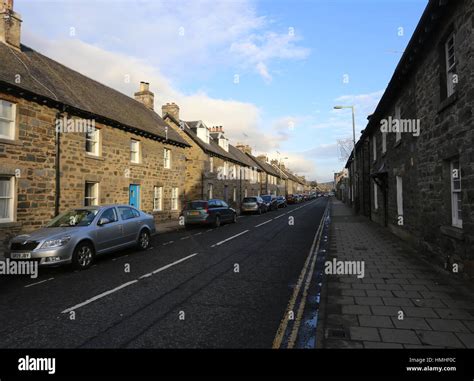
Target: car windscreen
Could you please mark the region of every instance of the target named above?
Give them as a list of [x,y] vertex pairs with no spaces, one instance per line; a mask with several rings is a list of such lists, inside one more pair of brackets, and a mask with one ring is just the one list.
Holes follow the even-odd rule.
[[253,203],[257,202],[257,199],[254,197],[247,197],[243,199],[243,202],[246,203]]
[[197,201],[193,201],[195,202],[188,202],[186,206],[186,209],[189,210],[203,210],[207,208],[207,202]]
[[71,210],[59,215],[49,222],[45,227],[67,227],[88,226],[91,224],[98,213],[98,209],[78,209],[74,210]]
[[272,197],[270,196],[262,196],[262,199],[267,202],[272,200]]

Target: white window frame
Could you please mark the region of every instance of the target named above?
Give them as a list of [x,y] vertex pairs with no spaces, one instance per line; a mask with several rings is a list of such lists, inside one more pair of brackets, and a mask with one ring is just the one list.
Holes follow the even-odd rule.
[[209,172],[212,173],[214,172],[214,159],[211,155],[209,158]]
[[455,84],[453,81],[453,77],[456,73],[456,62],[455,49],[456,45],[455,38],[455,34],[453,31],[448,37],[444,45],[445,61],[446,73],[446,85],[447,97],[451,96],[455,91]]
[[[130,146],[130,159],[131,163],[139,164],[141,161],[141,145],[139,140],[131,139]],[[134,160],[134,154],[136,154],[136,160]],[[135,152],[134,147],[134,145],[137,149]]]
[[377,144],[376,135],[373,135],[372,139],[373,155],[373,161],[376,161],[377,159]]
[[164,148],[164,168],[166,169],[170,169],[171,167],[171,150],[167,148]]
[[178,187],[172,187],[171,192],[171,210],[174,211],[178,210],[179,208],[179,191]]
[[10,124],[9,131],[9,135],[4,135],[0,134],[0,138],[9,140],[13,140],[15,139],[16,119],[16,109],[17,105],[15,103],[0,99],[0,103],[5,103],[11,105],[12,116],[11,114],[12,119],[6,117],[2,115],[0,115],[0,121],[2,121],[6,122]]
[[246,187],[244,190],[244,197],[247,197],[248,195],[248,191]]
[[[92,206],[99,205],[99,184],[98,182],[86,181],[85,184],[84,205],[87,206]],[[91,185],[93,194],[88,196],[87,190],[89,189],[88,186]],[[86,203],[86,200],[95,200],[95,204],[94,202],[90,203]]]
[[233,202],[235,202],[237,201],[237,188],[235,187],[233,187],[233,198],[232,196]]
[[382,154],[386,153],[387,149],[387,132],[382,132]]
[[163,209],[163,187],[161,186],[154,186],[153,193],[153,211],[162,211]]
[[223,170],[224,179],[227,179],[229,171],[228,161],[224,161],[224,165]]
[[214,184],[210,183],[208,185],[208,193],[207,191],[208,200],[211,200],[213,197],[213,185]]
[[[101,138],[100,129],[95,129],[91,134],[87,133],[86,134],[86,153],[93,156],[99,156],[100,154],[100,148]],[[92,152],[88,151],[87,148],[87,141],[91,141],[94,148]]]
[[7,175],[0,175],[1,178],[9,179],[10,185],[10,194],[8,195],[0,195],[0,199],[5,199],[9,200],[8,209],[9,217],[4,218],[0,218],[0,223],[3,223],[14,222],[15,218],[15,213],[14,215],[15,210],[16,188],[15,176]]
[[400,105],[396,105],[395,107],[394,114],[394,119],[397,120],[398,120],[398,130],[396,133],[396,135],[395,144],[399,142],[401,139],[401,130],[400,132],[401,126],[401,109]]
[[[459,228],[463,228],[463,223],[462,218],[463,217],[459,218],[459,210],[458,205],[460,201],[461,203],[462,197],[462,192],[461,169],[459,159],[451,160],[450,167],[450,172],[451,194],[451,199],[452,221],[452,226]],[[455,182],[454,171],[456,169],[458,170],[458,175],[459,185],[459,189],[454,189],[454,180]],[[454,167],[457,162],[457,168]],[[461,210],[462,213],[462,207]]]
[[397,216],[402,216],[404,215],[403,206],[403,180],[401,176],[396,176],[396,183],[397,203]]
[[378,208],[378,185],[374,182],[373,192],[374,204],[374,209],[377,210]]

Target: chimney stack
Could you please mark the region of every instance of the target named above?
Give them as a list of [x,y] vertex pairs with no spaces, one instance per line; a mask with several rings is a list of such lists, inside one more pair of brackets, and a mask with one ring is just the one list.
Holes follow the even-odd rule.
[[0,42],[4,43],[13,48],[19,51],[21,50],[20,43],[21,45],[21,16],[13,10],[13,0],[0,0]]
[[237,143],[236,148],[243,152],[244,153],[252,154],[252,150],[251,146],[243,144],[244,143]]
[[257,156],[257,159],[263,162],[267,163],[268,161],[268,159],[266,155],[264,154]]
[[139,91],[134,94],[135,100],[136,100],[143,104],[148,108],[151,110],[154,110],[154,93],[149,90],[149,83],[147,82],[142,82],[144,81],[140,82],[140,87]]
[[168,114],[171,116],[178,122],[180,122],[180,117],[179,113],[180,109],[178,105],[173,102],[171,103],[166,103],[166,104],[162,106],[162,116],[166,115],[164,114]]

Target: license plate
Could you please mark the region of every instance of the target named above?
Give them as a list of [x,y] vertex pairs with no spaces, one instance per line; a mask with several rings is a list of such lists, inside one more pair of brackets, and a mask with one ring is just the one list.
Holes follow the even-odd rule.
[[11,253],[11,258],[14,259],[30,259],[31,257],[31,253]]
[[200,214],[198,211],[191,211],[187,213],[189,214],[187,215],[196,216]]

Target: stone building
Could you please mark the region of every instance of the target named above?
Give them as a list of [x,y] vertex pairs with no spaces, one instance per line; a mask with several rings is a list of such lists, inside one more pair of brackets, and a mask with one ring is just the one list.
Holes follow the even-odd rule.
[[474,89],[473,23],[474,2],[466,0],[440,2],[435,0],[429,2],[383,96],[356,146],[355,165],[352,155],[347,165],[352,183],[358,184],[355,190],[354,204],[358,210],[404,239],[423,252],[431,254],[449,269],[454,264],[459,265],[459,271],[473,269],[474,249],[474,135],[473,123]]
[[284,195],[285,190],[283,184],[279,183],[280,179],[280,172],[268,162],[268,157],[265,155],[253,156],[251,152],[246,152],[249,158],[259,167],[261,171],[260,186],[260,193],[263,195],[267,194],[278,195]]
[[174,103],[169,103],[162,106],[162,117],[168,124],[178,131],[180,135],[191,147],[187,150],[186,163],[186,178],[185,191],[187,200],[217,198],[222,199],[234,207],[239,208],[242,198],[248,195],[257,195],[260,188],[259,182],[260,174],[260,168],[237,148],[230,144],[221,126],[208,127],[201,121],[184,121],[180,119],[179,106]]
[[153,111],[153,94],[146,83],[142,83],[135,100],[62,65],[21,44],[21,17],[13,11],[11,1],[0,9],[0,234],[0,253],[12,235],[37,229],[57,214],[69,208],[93,204],[130,203],[156,216],[157,221],[178,217],[184,188],[185,150],[189,145]]

